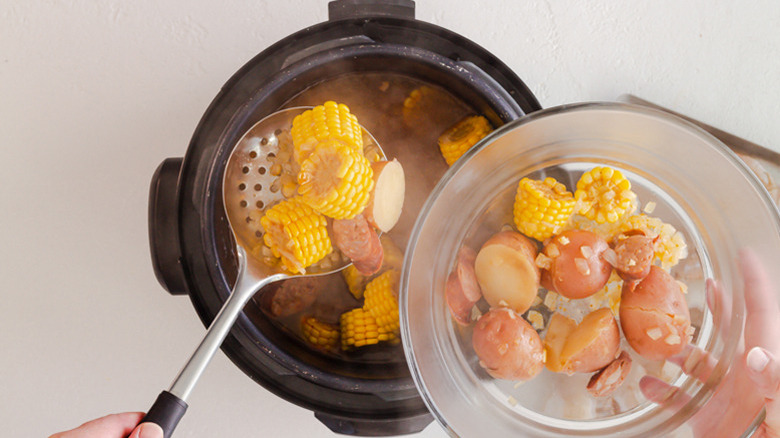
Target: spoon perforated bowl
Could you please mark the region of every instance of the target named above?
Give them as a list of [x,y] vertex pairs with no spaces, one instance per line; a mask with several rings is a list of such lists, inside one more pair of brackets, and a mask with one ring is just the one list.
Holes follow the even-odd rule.
[[[166,438],[170,436],[187,409],[186,401],[198,380],[227,335],[242,309],[255,293],[270,283],[294,277],[333,274],[351,263],[336,250],[322,261],[307,269],[305,274],[292,274],[282,269],[282,265],[274,260],[262,242],[262,228],[259,221],[263,210],[286,198],[283,174],[288,173],[293,169],[285,169],[278,154],[291,152],[291,141],[289,133],[293,118],[310,107],[296,107],[275,112],[256,123],[238,142],[228,158],[223,179],[223,201],[229,224],[235,239],[238,262],[238,274],[232,291],[208,329],[203,339],[173,382],[168,390],[161,393],[142,421],[160,424]],[[366,144],[375,147],[380,157],[385,156],[373,137],[363,128]],[[284,141],[290,141],[290,150],[279,147]]]

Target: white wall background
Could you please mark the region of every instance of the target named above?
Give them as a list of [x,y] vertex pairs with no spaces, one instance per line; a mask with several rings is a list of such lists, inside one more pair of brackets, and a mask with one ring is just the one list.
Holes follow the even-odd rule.
[[[147,409],[156,394],[168,385],[204,331],[187,298],[168,296],[158,285],[152,273],[147,241],[147,195],[151,174],[162,159],[183,154],[197,122],[223,83],[256,53],[286,35],[327,18],[326,0],[247,1],[1,0],[0,9],[0,311],[0,435],[12,437],[43,436],[110,412]],[[460,33],[492,51],[523,78],[545,107],[586,100],[612,100],[624,93],[635,94],[780,151],[780,5],[775,1],[581,1],[501,0],[479,1],[419,0],[417,17]],[[309,412],[282,401],[248,379],[220,353],[193,394],[190,410],[178,428],[178,437],[332,436]],[[445,436],[435,423],[419,436]]]

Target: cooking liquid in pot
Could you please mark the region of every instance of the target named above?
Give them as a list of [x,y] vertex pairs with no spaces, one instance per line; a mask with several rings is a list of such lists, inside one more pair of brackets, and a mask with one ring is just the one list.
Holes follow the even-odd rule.
[[[464,117],[475,112],[463,102],[439,87],[407,76],[393,73],[353,73],[326,80],[306,90],[283,105],[283,108],[319,105],[329,100],[346,104],[359,121],[376,139],[389,159],[397,159],[405,169],[406,189],[403,212],[396,226],[387,234],[403,253],[417,216],[429,194],[448,167],[438,148],[437,139],[448,128]],[[284,330],[292,334],[295,339],[310,346],[301,333],[301,318],[312,314],[319,321],[337,326],[342,313],[361,306],[362,302],[352,296],[341,273],[328,276],[287,280],[278,286],[288,288],[305,303],[305,308],[291,315],[272,319]],[[320,350],[324,353],[366,362],[404,362],[400,344],[381,343],[376,345],[357,348],[346,352],[336,349]],[[269,310],[268,294],[258,294],[255,298],[257,304],[265,310]]]

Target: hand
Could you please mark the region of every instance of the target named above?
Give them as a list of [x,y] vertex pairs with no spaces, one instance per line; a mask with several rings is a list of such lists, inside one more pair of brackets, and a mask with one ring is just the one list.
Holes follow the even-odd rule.
[[[746,311],[744,341],[738,348],[736,360],[709,401],[691,418],[690,424],[696,437],[739,437],[745,432],[763,407],[767,410],[765,420],[752,436],[764,438],[780,438],[780,351],[780,310],[774,290],[758,258],[751,251],[742,251],[740,255],[741,270],[745,280],[745,293]],[[703,381],[707,380],[716,362],[709,354],[698,348],[688,345],[682,353],[669,359],[680,366],[685,373]],[[708,282],[707,301],[722,334],[727,333],[731,304],[723,290],[714,282]],[[646,398],[657,403],[665,403],[678,389],[654,377],[644,376],[640,382],[640,387]],[[679,407],[688,400],[683,399],[676,402],[671,408]]]
[[67,431],[54,434],[49,438],[124,438],[129,436],[129,438],[163,438],[163,431],[157,424],[151,423],[138,424],[144,418],[144,413],[140,412],[133,412],[131,413],[125,413],[108,415],[85,423],[74,429]]

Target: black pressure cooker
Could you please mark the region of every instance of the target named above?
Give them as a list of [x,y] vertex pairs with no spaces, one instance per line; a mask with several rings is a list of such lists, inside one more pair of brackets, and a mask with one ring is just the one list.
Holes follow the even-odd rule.
[[[236,276],[237,262],[232,237],[223,207],[221,181],[229,153],[245,132],[257,121],[280,108],[311,87],[346,74],[389,73],[441,87],[497,126],[542,108],[524,83],[501,61],[473,42],[449,30],[415,19],[413,0],[339,0],[328,3],[329,20],[288,36],[255,56],[227,81],[203,115],[183,158],[165,158],[154,174],[151,186],[149,214],[150,247],[155,274],[164,288],[173,295],[188,295],[203,324],[208,325],[225,302]],[[284,399],[311,410],[318,419],[336,433],[372,436],[407,434],[420,431],[433,420],[412,382],[403,354],[373,362],[323,355],[294,340],[250,301],[221,347],[225,354],[253,380]]]

